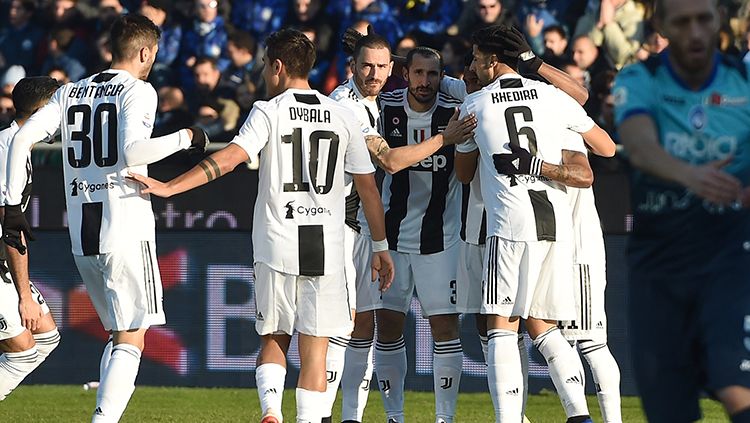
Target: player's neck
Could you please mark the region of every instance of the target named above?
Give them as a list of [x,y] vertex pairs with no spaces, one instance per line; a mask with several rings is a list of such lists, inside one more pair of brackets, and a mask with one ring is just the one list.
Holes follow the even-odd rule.
[[667,60],[669,60],[669,65],[672,69],[675,75],[689,88],[695,91],[701,90],[712,76],[714,69],[716,57],[713,54],[708,64],[701,69],[696,71],[688,70],[681,66],[677,60],[673,58],[674,51],[671,50],[667,56]]
[[134,66],[130,64],[122,62],[113,62],[110,67],[111,69],[116,70],[122,70],[128,72],[132,77],[139,79],[143,79],[139,76],[140,70]]
[[364,99],[366,99],[369,101],[374,101],[377,99],[377,95],[369,96],[365,96],[363,95],[364,89],[358,83],[356,78],[352,78],[353,84],[356,88],[359,93],[359,95],[362,95]]
[[307,79],[297,78],[288,78],[283,84],[283,88],[282,92],[291,89],[310,90],[311,88]]

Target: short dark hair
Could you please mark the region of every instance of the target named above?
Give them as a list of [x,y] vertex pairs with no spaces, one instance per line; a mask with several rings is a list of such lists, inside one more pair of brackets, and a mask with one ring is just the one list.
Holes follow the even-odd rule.
[[360,53],[363,48],[378,49],[384,48],[391,52],[391,48],[390,44],[387,39],[380,35],[375,33],[371,33],[360,38],[355,44],[353,52],[353,56],[356,60],[359,56]]
[[192,68],[193,70],[200,65],[206,64],[207,63],[211,65],[213,69],[219,69],[218,62],[217,60],[211,57],[205,56],[199,56],[195,61]]
[[15,86],[12,92],[12,96],[17,118],[25,119],[32,115],[38,109],[48,102],[57,89],[61,86],[60,82],[53,78],[46,76],[35,76],[21,79]]
[[511,31],[511,27],[504,25],[494,25],[477,30],[473,33],[471,39],[472,44],[476,45],[481,52],[494,54],[501,63],[505,64],[514,70],[518,70],[518,58],[513,56],[507,55],[506,51],[511,50],[515,47],[509,44],[507,37],[502,35],[507,32]]
[[59,50],[66,51],[73,41],[75,37],[75,31],[71,28],[67,26],[55,26],[50,32],[50,39],[56,42]]
[[560,25],[551,25],[546,27],[545,27],[542,32],[542,33],[546,35],[547,33],[554,32],[558,34],[562,39],[567,39],[567,34],[564,28]]
[[230,33],[228,37],[228,41],[232,42],[235,46],[241,49],[247,50],[250,54],[254,56],[257,50],[257,42],[255,38],[249,33],[244,31],[237,30]]
[[305,34],[295,29],[287,29],[280,30],[269,35],[266,40],[266,54],[270,61],[280,60],[284,65],[289,76],[299,78],[307,78],[316,60],[316,49],[313,43],[309,40]]
[[170,13],[171,9],[171,2],[168,0],[144,0],[143,3],[144,4],[163,11],[168,14]]
[[137,14],[129,14],[117,18],[112,25],[110,31],[110,36],[112,55],[112,61],[115,62],[132,59],[143,47],[151,47],[157,44],[161,36],[161,31],[151,20],[144,16]]
[[423,46],[418,46],[413,49],[407,54],[405,67],[408,69],[411,65],[413,61],[414,56],[418,55],[422,57],[429,58],[437,59],[439,63],[439,69],[442,71],[444,67],[444,64],[442,56],[438,51],[432,48]]
[[469,51],[465,54],[464,59],[464,67],[468,68],[469,66],[470,68],[472,61],[473,63],[473,52],[471,51]]

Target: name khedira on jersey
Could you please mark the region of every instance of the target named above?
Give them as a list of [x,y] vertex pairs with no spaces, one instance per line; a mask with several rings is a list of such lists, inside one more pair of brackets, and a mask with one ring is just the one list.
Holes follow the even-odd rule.
[[106,84],[104,85],[85,86],[79,87],[73,87],[68,95],[69,98],[97,98],[115,96],[121,94],[125,87],[123,84]]
[[523,89],[525,90],[511,91],[506,91],[496,92],[491,94],[492,101],[493,105],[495,103],[517,101],[533,100],[538,99],[537,91],[534,89]]

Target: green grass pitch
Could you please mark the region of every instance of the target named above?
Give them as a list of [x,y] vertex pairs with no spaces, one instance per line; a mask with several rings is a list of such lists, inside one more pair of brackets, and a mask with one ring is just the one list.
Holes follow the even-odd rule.
[[[256,391],[252,389],[144,387],[138,386],[121,422],[177,422],[181,423],[200,422],[258,422],[260,418],[259,404]],[[95,390],[84,391],[81,386],[22,385],[4,401],[0,403],[0,414],[2,422],[17,423],[31,422],[36,423],[50,422],[57,423],[90,421],[91,413],[95,404]],[[459,398],[456,422],[494,422],[492,403],[487,393],[462,393]],[[565,417],[560,403],[555,393],[543,393],[529,397],[527,415],[532,423],[565,422]],[[405,399],[407,421],[418,423],[432,423],[434,418],[433,395],[428,392],[408,392]],[[624,422],[645,422],[638,398],[624,397],[622,409]],[[380,423],[385,421],[379,394],[373,390],[363,421]],[[727,420],[720,406],[709,400],[703,400],[702,405],[706,422],[722,422]],[[284,409],[285,421],[294,422],[294,390],[285,390]],[[595,396],[589,396],[589,407],[595,422],[602,421]],[[334,408],[334,422],[339,422],[340,410],[340,396]]]

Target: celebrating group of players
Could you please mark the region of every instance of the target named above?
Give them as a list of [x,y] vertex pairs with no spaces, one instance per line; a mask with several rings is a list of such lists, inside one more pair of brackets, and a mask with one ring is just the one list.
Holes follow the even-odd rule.
[[[263,72],[270,100],[257,102],[233,142],[168,183],[148,178],[146,166],[182,149],[205,151],[208,140],[200,129],[190,128],[151,140],[157,96],[146,80],[158,49],[159,29],[146,18],[126,14],[112,25],[112,68],[61,88],[50,78],[28,78],[17,85],[17,124],[0,134],[0,178],[4,208],[3,234],[10,268],[0,286],[0,399],[4,398],[58,345],[59,335],[40,294],[29,284],[25,244],[31,233],[22,212],[31,179],[29,147],[60,132],[63,142],[65,178],[80,188],[65,192],[74,259],[104,328],[113,334],[100,360],[101,383],[92,422],[118,422],[131,397],[148,327],[165,323],[159,270],[156,264],[154,222],[148,194],[169,197],[210,182],[249,160],[259,160],[259,186],[253,221],[256,323],[262,344],[255,375],[264,423],[282,422],[281,403],[286,374],[286,356],[294,331],[299,334],[300,371],[296,392],[298,422],[327,422],[340,384],[343,398],[342,421],[362,421],[374,366],[388,422],[404,422],[404,381],[408,366],[402,330],[414,290],[432,329],[436,423],[454,421],[463,360],[458,313],[475,314],[497,421],[520,422],[525,417],[527,349],[519,332],[520,319],[546,361],[569,422],[591,421],[584,394],[582,363],[573,342],[591,366],[604,421],[620,422],[619,370],[606,344],[604,244],[591,188],[593,177],[586,153],[612,157],[616,149],[611,139],[581,108],[587,92],[569,77],[534,56],[520,32],[496,25],[476,31],[462,81],[443,76],[441,54],[429,48],[415,47],[397,66],[409,86],[389,93],[380,92],[394,68],[389,42],[377,34],[348,31],[344,40],[352,55],[353,76],[327,97],[311,89],[306,79],[315,61],[315,46],[299,31],[284,29],[268,37]],[[386,172],[379,190],[373,164]]]

